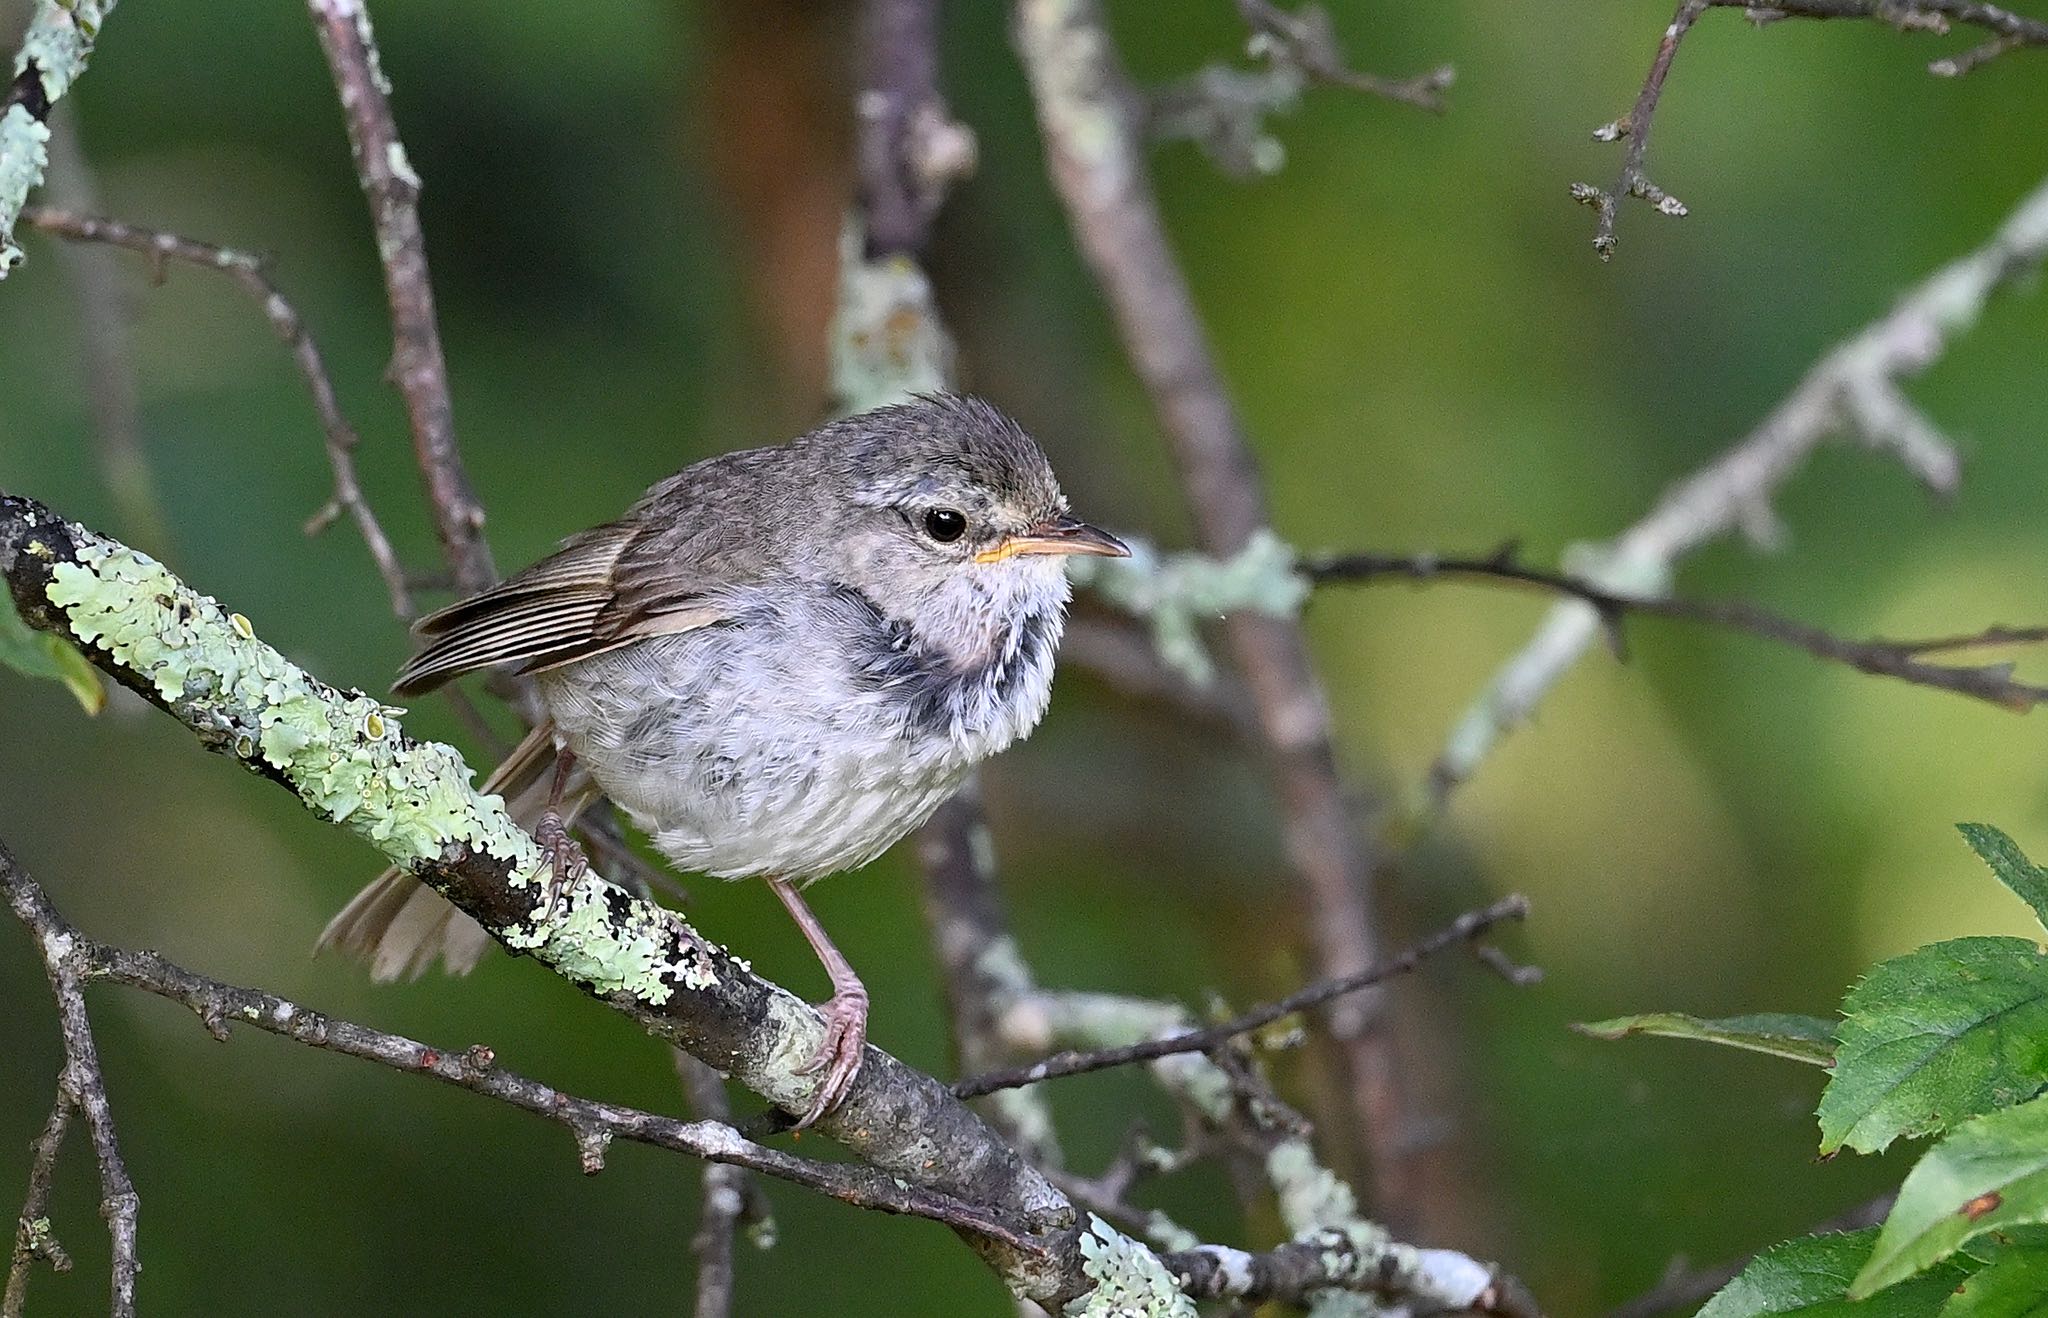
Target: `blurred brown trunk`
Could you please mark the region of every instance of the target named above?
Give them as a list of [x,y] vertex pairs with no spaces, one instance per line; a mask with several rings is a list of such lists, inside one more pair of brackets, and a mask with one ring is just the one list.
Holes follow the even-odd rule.
[[770,363],[758,376],[776,390],[781,406],[760,419],[765,427],[807,426],[817,419],[827,390],[827,329],[837,295],[837,234],[852,191],[851,136],[852,5],[842,0],[717,0],[702,7],[705,56],[702,102],[682,109],[694,132],[707,123],[706,160],[745,263],[741,283]]

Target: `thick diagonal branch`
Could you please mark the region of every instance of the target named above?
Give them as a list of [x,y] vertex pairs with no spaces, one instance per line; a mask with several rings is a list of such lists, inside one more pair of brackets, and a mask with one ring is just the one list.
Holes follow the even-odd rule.
[[[796,1071],[822,1038],[823,1025],[810,1007],[704,939],[675,914],[589,875],[557,903],[543,898],[545,858],[495,801],[469,787],[470,772],[451,748],[406,737],[396,709],[322,684],[259,641],[245,618],[192,591],[159,564],[20,498],[0,494],[0,568],[24,621],[67,637],[108,673],[187,725],[207,747],[292,790],[312,812],[357,834],[478,920],[500,940],[788,1111],[804,1111],[816,1081]],[[1071,1213],[1065,1199],[941,1084],[871,1047],[850,1099],[820,1127],[875,1167],[984,1209],[1044,1243],[1027,1252],[970,1232],[970,1239],[1020,1292],[1052,1298],[1075,1283]]]
[[[1128,353],[1164,425],[1204,550],[1219,557],[1232,555],[1268,526],[1268,508],[1250,444],[1226,391],[1184,277],[1170,249],[1144,164],[1142,110],[1119,59],[1097,0],[1021,0],[1016,10],[1018,45],[1031,82],[1051,173],[1087,262],[1102,285]],[[1369,884],[1373,867],[1337,769],[1327,702],[1301,630],[1294,620],[1246,613],[1228,620],[1226,636],[1252,696],[1277,779],[1287,854],[1305,889],[1319,975],[1353,974],[1372,962],[1378,942]],[[1377,999],[1370,993],[1343,1001],[1330,1017],[1359,1128],[1371,1145],[1380,1203],[1398,1199],[1401,1115],[1390,1039],[1375,1023]]]

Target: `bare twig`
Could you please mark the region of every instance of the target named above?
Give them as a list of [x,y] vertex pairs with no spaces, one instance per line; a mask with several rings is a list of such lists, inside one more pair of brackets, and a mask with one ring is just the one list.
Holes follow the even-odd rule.
[[56,1238],[47,1214],[55,1166],[75,1108],[60,1078],[57,1095],[43,1129],[32,1142],[29,1184],[17,1225],[4,1295],[0,1297],[0,1318],[23,1318],[29,1274],[36,1260],[46,1260],[56,1272],[69,1272],[73,1263]]
[[919,253],[929,240],[931,225],[950,185],[974,171],[977,151],[972,131],[952,118],[939,88],[937,50],[938,5],[935,0],[865,0],[861,10],[862,85],[857,95],[857,154],[867,259]]
[[[602,1171],[607,1147],[615,1138],[638,1142],[783,1179],[857,1207],[928,1218],[1025,1248],[1035,1248],[1014,1225],[985,1209],[863,1166],[815,1161],[750,1143],[720,1120],[687,1121],[571,1095],[502,1068],[489,1047],[446,1050],[317,1012],[265,991],[227,984],[188,970],[151,951],[137,951],[100,944],[67,922],[38,887],[0,850],[0,877],[18,916],[48,948],[58,947],[72,986],[99,979],[146,991],[188,1007],[215,1037],[226,1039],[232,1025],[245,1024],[313,1047],[436,1079],[559,1123],[571,1134],[584,1172]],[[77,1097],[92,1127],[96,1103],[111,1130],[102,1089],[96,1100],[88,1088]],[[73,1025],[66,1008],[67,1047]]]
[[1145,95],[1146,132],[1154,141],[1192,140],[1223,172],[1238,178],[1274,173],[1284,160],[1284,147],[1265,129],[1268,115],[1293,110],[1308,85],[1335,86],[1441,113],[1444,93],[1455,77],[1449,64],[1410,78],[1392,79],[1353,70],[1347,65],[1327,10],[1312,2],[1290,12],[1266,0],[1238,0],[1238,10],[1252,33],[1247,50],[1262,63],[1253,69],[1217,62]]
[[[1573,575],[1621,595],[1665,594],[1678,561],[1702,545],[1738,530],[1767,547],[1780,538],[1771,505],[1776,493],[1824,442],[1844,433],[1895,457],[1929,489],[1942,496],[1956,488],[1961,468],[1943,434],[1907,400],[1899,383],[1939,360],[1954,339],[1974,326],[1990,296],[2029,275],[2048,254],[2048,181],[2020,202],[1990,241],[1917,284],[1888,313],[1827,354],[1755,429],[1706,466],[1670,490],[1643,519],[1608,544],[1578,552]],[[1580,600],[1554,606],[1530,642],[1501,668],[1453,729],[1431,775],[1438,802],[1476,770],[1503,735],[1524,719],[1601,634],[1600,611]]]
[[[1141,150],[1142,114],[1096,0],[1021,0],[1017,8],[1017,41],[1034,93],[1050,171],[1084,255],[1103,287],[1126,349],[1166,430],[1204,550],[1220,558],[1233,554],[1268,525],[1265,495],[1241,422],[1230,402],[1187,286],[1165,236]],[[1251,692],[1277,779],[1287,854],[1305,889],[1318,974],[1338,978],[1372,963],[1378,936],[1369,888],[1373,863],[1353,825],[1353,800],[1338,777],[1327,703],[1299,626],[1294,620],[1246,613],[1229,619],[1225,635]],[[1378,1203],[1398,1209],[1403,1165],[1396,1142],[1403,1123],[1390,1036],[1375,1023],[1377,1001],[1369,994],[1347,999],[1329,1021],[1358,1129],[1371,1148]]]
[[1584,579],[1528,567],[1517,561],[1510,546],[1485,558],[1468,558],[1347,553],[1303,559],[1300,570],[1319,583],[1362,583],[1399,576],[1415,580],[1458,577],[1526,586],[1573,598],[1591,606],[1620,650],[1620,623],[1627,614],[1641,614],[1715,626],[1795,648],[1821,660],[1844,664],[1859,671],[1959,694],[2023,713],[2048,699],[2048,688],[2014,680],[2011,664],[1951,665],[1926,662],[1922,656],[1933,653],[2048,642],[2048,627],[2011,628],[1997,625],[1977,634],[1920,640],[1850,639],[1741,601],[1708,601],[1616,593]]
[[[691,1248],[697,1264],[694,1318],[730,1318],[734,1293],[734,1247],[738,1224],[746,1207],[746,1177],[743,1169],[728,1163],[707,1162],[702,1179],[702,1199],[698,1229],[692,1236]],[[699,1120],[730,1124],[731,1110],[721,1077],[707,1065],[680,1049],[673,1049],[672,1057],[689,1105]]]
[[334,497],[306,523],[309,534],[320,531],[346,510],[361,535],[399,618],[410,619],[414,613],[407,573],[361,489],[353,458],[361,440],[343,413],[323,355],[297,311],[268,277],[263,260],[255,255],[117,221],[45,207],[29,207],[23,220],[42,231],[75,242],[103,243],[139,253],[149,260],[153,280],[163,280],[167,262],[174,260],[221,272],[256,300],[276,336],[287,346],[309,390],[323,434],[334,481]]
[[65,1060],[52,1115],[36,1145],[29,1195],[21,1217],[5,1303],[9,1318],[19,1314],[28,1256],[38,1252],[61,1258],[61,1252],[35,1248],[38,1237],[48,1239],[47,1206],[50,1172],[68,1124],[67,1108],[82,1115],[94,1149],[101,1190],[100,1210],[108,1225],[112,1248],[109,1313],[115,1318],[133,1318],[139,1261],[136,1232],[139,1199],[122,1158],[83,993],[83,984],[90,976],[86,947],[55,914],[39,888],[0,841],[0,887],[14,913],[38,944],[55,998]]
[[1119,1047],[1058,1053],[1030,1064],[962,1079],[952,1087],[957,1096],[971,1097],[1013,1087],[1186,1053],[1210,1053],[1241,1035],[1250,1033],[1291,1015],[1310,1010],[1370,986],[1413,972],[1427,959],[1447,949],[1480,938],[1500,923],[1525,918],[1529,905],[1523,896],[1513,895],[1460,916],[1450,924],[1392,958],[1351,975],[1319,981],[1287,997],[1249,1011],[1221,1024]]
[[1614,233],[1620,201],[1631,196],[1648,201],[1662,214],[1679,218],[1688,213],[1685,204],[1650,181],[1643,169],[1654,113],[1672,62],[1681,41],[1711,0],[1682,0],[1660,41],[1645,82],[1629,114],[1593,132],[1596,140],[1611,141],[1626,138],[1622,167],[1611,189],[1604,190],[1583,182],[1572,185],[1573,198],[1595,209],[1597,216],[1593,246],[1603,260],[1610,259],[1617,243]]
[[1328,12],[1319,3],[1305,3],[1291,12],[1268,0],[1236,0],[1238,12],[1253,34],[1252,49],[1276,64],[1287,63],[1299,68],[1315,82],[1384,98],[1439,113],[1444,109],[1443,94],[1454,80],[1454,71],[1447,64],[1420,75],[1398,79],[1357,71],[1348,65]]
[[484,512],[472,488],[457,447],[447,375],[417,204],[420,182],[399,139],[368,15],[361,0],[307,0],[317,35],[331,71],[344,114],[359,182],[368,200],[385,282],[393,332],[390,377],[401,393],[408,415],[416,456],[446,560],[461,592],[476,593],[495,583],[496,573],[483,532]]
[[1959,77],[2008,52],[2023,47],[2048,45],[2048,23],[1979,0],[1681,0],[1661,39],[1642,88],[1628,114],[1593,131],[1596,141],[1626,140],[1620,172],[1611,188],[1575,182],[1570,195],[1597,212],[1594,246],[1603,261],[1611,258],[1616,245],[1615,228],[1621,202],[1629,196],[1646,200],[1667,216],[1685,216],[1687,207],[1651,181],[1644,170],[1653,117],[1676,50],[1698,19],[1710,8],[1740,9],[1758,26],[1793,17],[1820,19],[1873,19],[1902,30],[1947,34],[1952,22],[1973,26],[1993,35],[1988,40],[1957,55],[1937,58],[1927,68],[1934,76]]

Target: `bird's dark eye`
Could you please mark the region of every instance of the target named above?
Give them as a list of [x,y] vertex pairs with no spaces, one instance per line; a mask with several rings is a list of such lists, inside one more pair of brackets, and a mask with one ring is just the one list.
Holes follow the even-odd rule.
[[923,523],[927,534],[935,541],[941,543],[951,543],[958,540],[965,532],[967,523],[964,515],[959,511],[948,508],[934,508],[925,513]]

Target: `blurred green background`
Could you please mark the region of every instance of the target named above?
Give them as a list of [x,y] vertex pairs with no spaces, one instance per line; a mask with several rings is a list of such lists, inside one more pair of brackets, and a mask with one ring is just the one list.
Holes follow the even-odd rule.
[[[1302,545],[1478,550],[1517,535],[1537,560],[1626,526],[1671,482],[1747,430],[1825,349],[1937,264],[1977,244],[2048,166],[2048,63],[2021,51],[1959,81],[1928,78],[1924,62],[1963,44],[1859,24],[1750,26],[1714,11],[1681,51],[1656,127],[1652,173],[1694,208],[1683,222],[1628,207],[1616,261],[1600,265],[1568,182],[1612,179],[1616,150],[1587,138],[1636,93],[1669,3],[1333,3],[1357,63],[1388,74],[1456,63],[1447,116],[1321,91],[1278,127],[1289,161],[1276,178],[1229,182],[1184,144],[1156,157],[1164,210],[1271,481],[1279,530]],[[1416,929],[1493,893],[1527,891],[1537,913],[1515,945],[1550,977],[1521,993],[1453,957],[1397,991],[1430,1187],[1419,1234],[1506,1263],[1562,1314],[1593,1312],[1654,1282],[1674,1254],[1714,1261],[1795,1232],[1895,1181],[1910,1155],[1814,1163],[1816,1075],[1793,1065],[1656,1043],[1595,1045],[1564,1023],[1645,1008],[1826,1011],[1868,962],[1935,938],[2030,928],[1949,828],[1982,817],[2048,855],[2048,746],[2034,722],[1715,633],[1642,623],[1627,666],[1594,654],[1454,802],[1444,827],[1384,882],[1398,928]],[[836,4],[387,0],[374,13],[423,200],[462,438],[502,568],[517,567],[697,456],[785,436],[817,417],[834,232],[843,200],[848,9]],[[697,1168],[632,1146],[587,1180],[562,1132],[474,1097],[251,1033],[219,1046],[177,1007],[100,990],[95,1015],[129,1161],[141,1192],[145,1307],[158,1313],[671,1312],[687,1308]],[[373,855],[127,700],[89,721],[59,688],[0,673],[0,835],[88,932],[449,1047],[487,1040],[505,1064],[574,1090],[668,1110],[679,1102],[662,1050],[533,966],[495,957],[470,980],[375,989],[351,965],[306,954],[327,915],[377,868]],[[328,680],[380,690],[408,648],[351,529],[300,535],[330,481],[304,387],[251,305],[223,280],[109,254],[132,324],[145,486],[116,495],[90,413],[76,289],[58,252],[37,238],[0,298],[0,483],[147,547]],[[375,259],[326,69],[298,5],[153,0],[120,8],[74,101],[105,212],[266,253],[332,361],[374,500],[412,562],[432,559],[398,404],[379,378],[389,346]],[[1042,733],[987,774],[1007,887],[1025,948],[1046,983],[1245,1002],[1297,983],[1299,921],[1261,773],[1233,748],[1068,672]],[[1685,570],[1689,592],[1751,597],[1849,633],[1943,633],[2048,615],[2046,300],[2008,299],[1913,391],[1969,459],[1961,497],[1935,508],[1893,464],[1850,449],[1826,452],[1785,493],[1790,553],[1715,546]],[[1180,544],[1186,517],[1154,428],[1044,180],[1029,102],[995,3],[951,6],[945,81],[982,145],[981,171],[949,204],[931,262],[975,385],[1026,419],[1091,517]],[[1526,596],[1449,586],[1327,595],[1311,612],[1350,771],[1379,790],[1411,791],[1454,717],[1541,613]],[[744,1314],[1004,1313],[992,1278],[942,1230],[771,1187],[782,1243],[739,1259]],[[922,1066],[948,1067],[942,1009],[904,853],[816,890],[818,908],[876,994],[875,1041]],[[59,1056],[40,967],[12,925],[0,927],[0,1202],[17,1194]],[[1241,48],[1231,5],[1122,2],[1114,12],[1133,69],[1160,80]],[[697,883],[694,918],[800,993],[824,991],[808,952],[762,889]],[[35,1278],[31,1313],[103,1309],[105,1250],[82,1146],[71,1149],[55,1217],[79,1269]],[[1055,1096],[1077,1164],[1098,1166],[1136,1114],[1174,1128],[1141,1077],[1070,1080]],[[1220,1176],[1168,1186],[1162,1201],[1213,1238],[1246,1239]],[[469,744],[433,702],[413,726]]]

